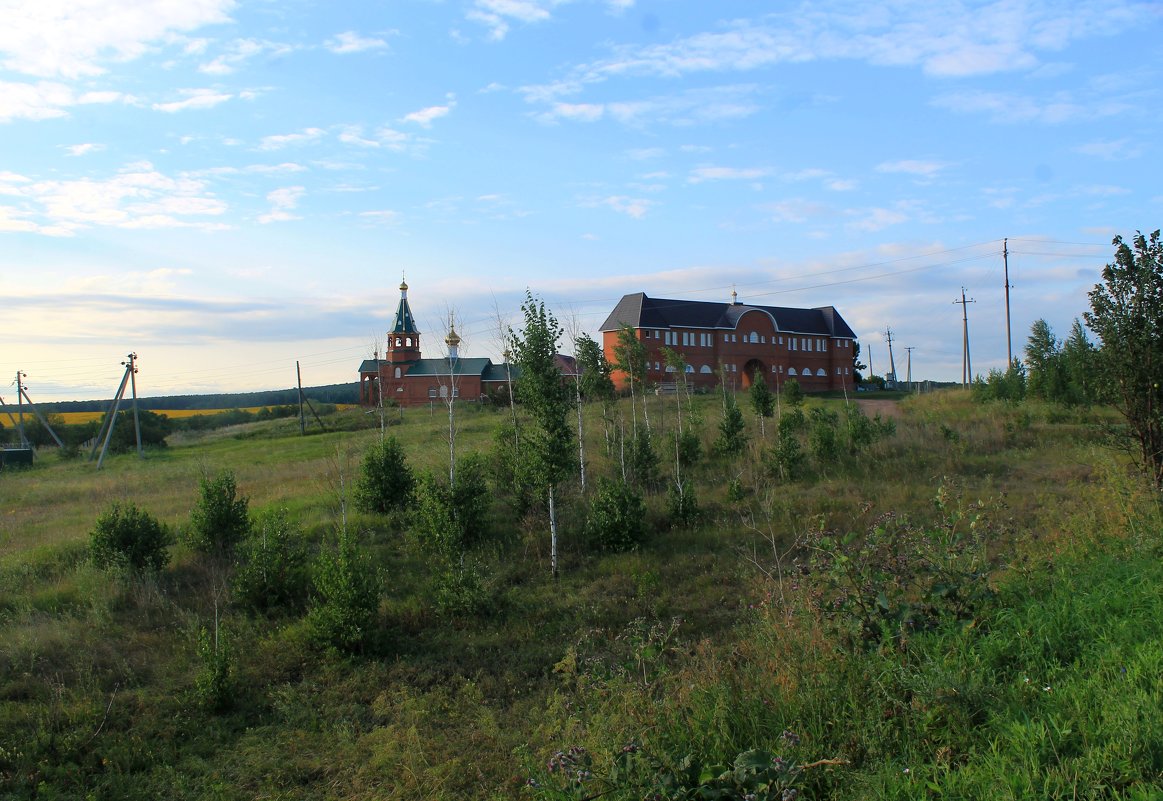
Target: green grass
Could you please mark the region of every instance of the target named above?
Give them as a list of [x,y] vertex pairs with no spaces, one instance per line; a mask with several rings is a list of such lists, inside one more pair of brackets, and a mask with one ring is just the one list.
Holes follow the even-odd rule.
[[[964,392],[907,398],[894,436],[828,464],[809,463],[801,480],[775,484],[762,467],[764,444],[746,403],[749,444],[739,458],[708,457],[685,474],[696,484],[704,522],[690,529],[666,526],[664,493],[647,497],[651,537],[628,555],[595,554],[583,538],[585,500],[574,486],[561,503],[562,579],[550,580],[546,523],[537,508],[520,515],[498,494],[491,512],[495,543],[482,549],[489,603],[480,616],[440,617],[432,599],[433,567],[399,520],[347,510],[348,522],[387,576],[377,630],[362,654],[342,655],[317,648],[300,616],[253,617],[231,606],[224,573],[177,544],[170,568],[156,580],[126,585],[88,565],[85,546],[95,517],[113,500],[130,499],[178,530],[187,524],[201,474],[231,469],[252,507],[285,506],[316,548],[335,531],[364,449],[379,437],[378,419],[352,410],[325,418],[334,431],[299,437],[297,421],[271,421],[176,437],[161,451],[108,458],[105,468],[44,457],[33,470],[0,475],[0,798],[512,798],[548,753],[571,744],[585,744],[598,762],[633,739],[665,762],[689,753],[724,763],[753,746],[780,750],[785,727],[802,734],[791,756],[804,762],[833,757],[847,762],[808,770],[802,786],[819,798],[986,797],[1148,797],[1159,790],[1160,628],[1157,508],[1114,451],[1103,448],[1107,412],[973,405]],[[889,512],[932,524],[941,518],[931,500],[942,483],[982,506],[1000,599],[972,625],[914,635],[904,647],[852,651],[799,600],[814,580],[792,570],[795,540],[814,528],[860,532]],[[224,714],[203,711],[195,694],[198,628],[213,625],[216,607],[236,657],[236,704]],[[390,428],[417,469],[447,471],[446,409],[394,411]],[[508,411],[466,407],[458,412],[458,451],[486,451]],[[605,448],[598,408],[586,420],[591,479],[619,472]],[[674,418],[673,398],[650,398],[650,417],[665,443]],[[696,397],[708,451],[722,407],[716,396]],[[742,501],[726,498],[731,479],[743,486]],[[809,399],[841,410],[843,399]],[[625,786],[607,797],[639,798]]]

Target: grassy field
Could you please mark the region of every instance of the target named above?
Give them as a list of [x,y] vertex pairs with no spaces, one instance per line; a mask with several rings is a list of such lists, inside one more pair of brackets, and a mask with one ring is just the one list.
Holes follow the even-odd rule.
[[[588,492],[569,486],[560,502],[562,576],[551,580],[545,510],[513,503],[490,454],[489,539],[467,555],[481,570],[486,601],[477,614],[443,614],[435,599],[441,576],[406,516],[359,513],[350,502],[363,454],[381,439],[378,416],[351,408],[327,417],[331,432],[300,436],[296,419],[171,435],[167,448],[109,458],[104,467],[42,455],[31,471],[0,473],[0,798],[446,799],[683,797],[683,766],[708,788],[752,748],[769,752],[763,788],[741,766],[718,784],[722,798],[777,798],[790,787],[811,798],[1151,798],[1163,792],[1163,610],[1158,607],[1160,510],[1115,447],[1109,413],[1044,406],[975,405],[956,391],[900,400],[892,433],[869,444],[821,455],[810,430],[799,433],[807,459],[793,480],[777,480],[768,465],[776,426],[768,420],[765,439],[747,410],[747,446],[736,456],[711,453],[722,408],[717,396],[694,398],[705,455],[684,474],[694,485],[702,515],[695,525],[671,526],[665,488],[646,491],[647,538],[630,553],[598,552],[584,533],[596,477],[619,475],[619,449],[608,450],[598,407],[587,408]],[[210,562],[183,543],[201,477],[229,469],[254,510],[285,508],[312,550],[327,550],[345,524],[386,577],[373,633],[362,649],[348,654],[317,645],[300,609],[260,615],[241,608],[231,594],[231,566]],[[89,563],[89,534],[98,515],[114,501],[133,501],[176,531],[170,566],[158,577],[125,581]],[[414,469],[448,475],[447,411],[438,407],[389,412],[387,423]],[[231,654],[231,704],[213,712],[200,695],[199,632],[217,619]],[[458,453],[488,453],[509,410],[466,407],[458,413]],[[653,397],[649,410],[664,479],[673,472],[674,399]],[[844,416],[843,399],[807,402]]]

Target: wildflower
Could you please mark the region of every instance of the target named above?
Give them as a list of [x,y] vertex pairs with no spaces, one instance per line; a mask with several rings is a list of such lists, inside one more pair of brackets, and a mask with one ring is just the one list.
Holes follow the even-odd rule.
[[780,795],[781,801],[795,801],[799,795],[799,791],[794,788],[785,788]]
[[1043,686],[1043,691],[1048,693],[1052,691],[1052,687],[1048,685],[1044,687]]
[[799,735],[789,729],[785,729],[780,736],[789,746],[794,747],[799,745],[801,739]]
[[907,767],[903,769],[903,773],[907,775],[911,773],[911,771],[909,767]]

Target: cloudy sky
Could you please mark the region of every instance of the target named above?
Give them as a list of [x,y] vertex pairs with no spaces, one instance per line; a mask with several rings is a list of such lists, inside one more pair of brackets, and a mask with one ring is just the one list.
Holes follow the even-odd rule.
[[899,373],[909,345],[917,377],[961,378],[961,287],[966,289],[974,370],[1005,365],[1003,239],[1008,238],[1014,348],[1019,352],[1033,320],[1043,316],[1063,336],[1112,253],[1111,237],[1163,226],[1160,89],[1163,84],[1163,5],[1115,0],[911,0],[793,3],[746,0],[336,0],[0,0],[0,389],[24,370],[33,400],[110,397],[129,351],[139,354],[142,395],[291,387],[298,359],[307,385],[352,381],[390,322],[402,274],[426,342],[439,341],[451,310],[469,355],[497,356],[497,316],[515,316],[526,287],[592,333],[623,293],[727,301],[734,286],[745,303],[837,307],[858,333],[879,374],[887,365],[884,331],[892,328]]

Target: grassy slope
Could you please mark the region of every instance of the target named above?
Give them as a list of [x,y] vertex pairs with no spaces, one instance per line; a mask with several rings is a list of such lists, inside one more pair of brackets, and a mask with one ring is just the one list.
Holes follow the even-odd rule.
[[[30,473],[3,475],[0,489],[0,797],[217,798],[502,798],[515,796],[528,762],[570,742],[585,742],[596,754],[628,737],[648,741],[665,754],[695,750],[721,760],[751,745],[771,745],[785,725],[805,731],[804,757],[845,756],[852,765],[811,779],[818,791],[851,796],[916,797],[929,781],[966,795],[1037,795],[1057,795],[1072,775],[1093,778],[1094,741],[1114,757],[1142,760],[1136,744],[1114,737],[1145,702],[1159,703],[1159,685],[1147,678],[1110,719],[1070,725],[1070,735],[1046,734],[1047,721],[1070,720],[1065,710],[1043,715],[1048,703],[1086,708],[1119,664],[1148,677],[1154,630],[1122,621],[1149,586],[1119,579],[1127,558],[1106,556],[1075,564],[1024,608],[1018,597],[1039,585],[1006,584],[1011,613],[971,643],[920,641],[906,665],[883,655],[837,658],[825,632],[752,609],[770,610],[769,553],[814,524],[859,531],[888,510],[931,518],[931,497],[946,476],[970,498],[990,499],[995,553],[1041,566],[1047,555],[1125,533],[1139,503],[1118,479],[1122,472],[1095,449],[1101,430],[1085,415],[969,408],[956,392],[915,402],[892,437],[859,458],[816,469],[808,481],[773,487],[752,455],[734,460],[709,459],[695,475],[708,520],[695,531],[660,529],[638,553],[592,556],[580,543],[581,506],[565,505],[563,580],[549,581],[543,523],[495,509],[502,543],[484,555],[492,578],[492,613],[477,619],[442,620],[432,611],[426,564],[389,522],[357,514],[349,519],[389,574],[379,639],[363,657],[346,658],[313,649],[297,619],[256,620],[229,610],[222,579],[177,547],[174,564],[158,583],[125,589],[84,563],[84,542],[97,512],[113,499],[130,498],[177,527],[189,516],[200,472],[232,468],[253,506],[285,505],[317,542],[337,525],[339,486],[350,482],[375,430],[298,437],[295,422],[277,421],[186,438],[147,459],[115,456],[99,474],[86,464],[46,462]],[[225,613],[243,690],[235,710],[219,716],[203,712],[193,700],[196,630],[213,619],[216,600]],[[393,429],[416,466],[446,470],[442,412],[412,409]],[[1051,626],[1079,649],[1070,660],[1014,650],[1034,624]],[[463,449],[485,449],[501,414],[470,410],[459,417]],[[1127,596],[1104,616],[1096,616],[1071,582],[1105,587]],[[982,700],[965,720],[950,701],[945,675],[973,684]],[[1054,624],[1041,621],[1041,601],[1055,589],[1079,608]],[[894,712],[889,727],[871,697],[947,699]],[[591,420],[589,450],[597,471],[605,471],[599,424]],[[726,501],[726,483],[737,476],[747,493],[741,502]],[[711,440],[718,407],[705,398],[706,439]],[[1059,688],[1033,696],[1018,674]],[[666,430],[670,406],[656,403],[651,418]],[[1076,636],[1077,619],[1113,621]],[[1071,735],[1073,762],[1050,758]],[[662,520],[661,497],[650,499],[652,521]],[[1158,733],[1157,721],[1140,716],[1140,725]]]

